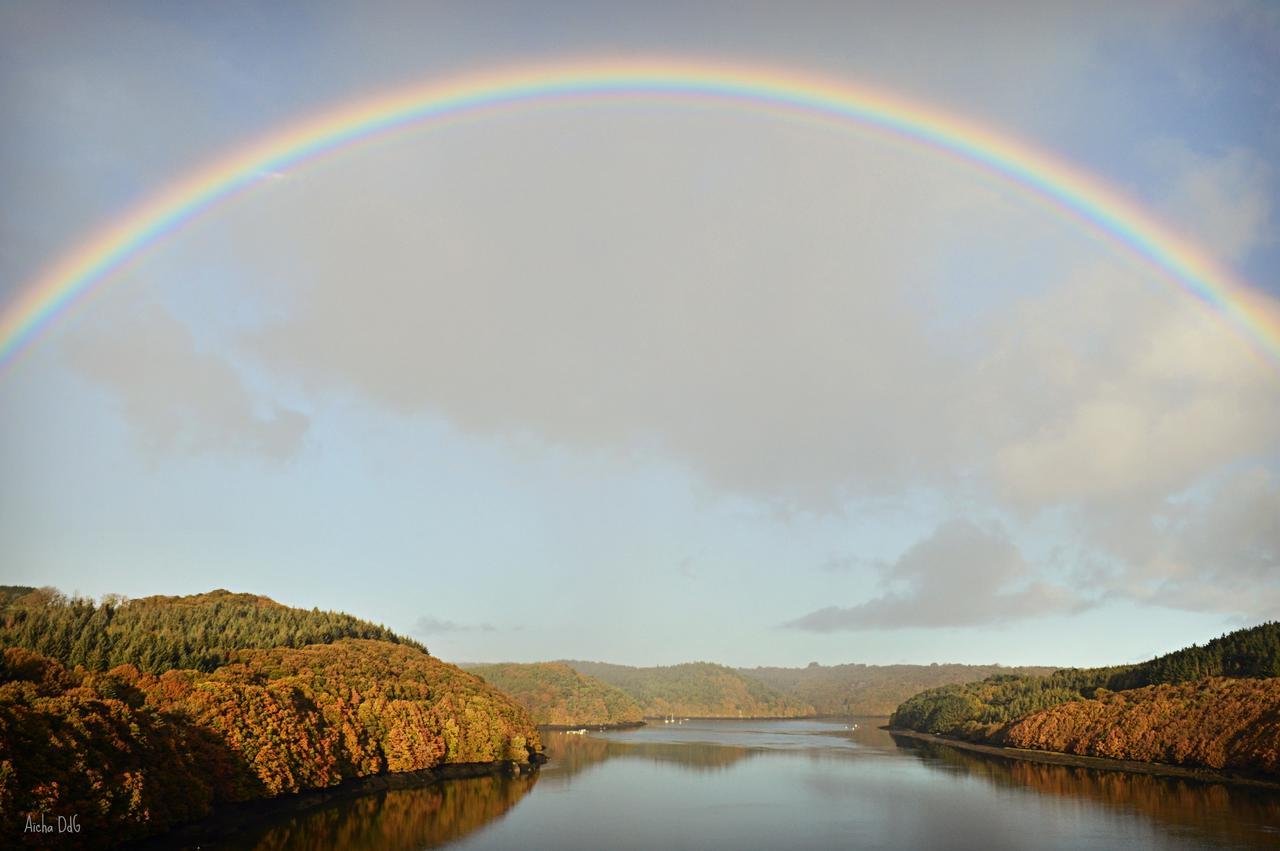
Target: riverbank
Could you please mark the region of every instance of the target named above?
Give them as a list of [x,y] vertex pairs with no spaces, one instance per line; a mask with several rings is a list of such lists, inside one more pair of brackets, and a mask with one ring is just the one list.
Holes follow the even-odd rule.
[[267,798],[221,805],[205,818],[179,825],[168,831],[143,839],[123,843],[114,847],[139,851],[167,848],[179,843],[216,842],[288,814],[299,814],[335,801],[381,791],[421,788],[446,780],[502,774],[516,775],[536,771],[548,758],[540,752],[528,764],[511,761],[447,764],[419,771],[389,773],[349,779],[331,787],[309,790]]
[[[831,716],[823,716],[816,714],[772,716],[767,715],[757,716],[733,715],[714,716],[704,715],[675,715],[676,722],[685,721],[811,721]],[[645,716],[646,721],[652,723],[658,723],[666,721],[671,715],[657,715],[655,716]]]
[[538,725],[538,729],[542,731],[569,732],[585,729],[589,731],[600,732],[633,729],[646,726],[647,721],[641,720],[637,721],[619,722],[604,724],[595,723],[564,725]]
[[1085,756],[1049,751],[988,745],[944,737],[903,728],[886,726],[880,728],[895,736],[901,736],[1003,758],[1057,765],[1189,779],[1205,782],[1245,785],[1280,792],[1280,780],[1234,772],[1137,761]]

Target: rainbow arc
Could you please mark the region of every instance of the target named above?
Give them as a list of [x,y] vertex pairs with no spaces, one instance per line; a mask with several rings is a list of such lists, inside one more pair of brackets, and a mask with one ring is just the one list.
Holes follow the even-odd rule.
[[536,102],[585,98],[665,97],[706,100],[846,121],[945,153],[993,175],[1119,244],[1169,281],[1218,312],[1280,367],[1280,313],[1272,302],[1246,285],[1191,241],[1174,233],[1126,196],[1086,172],[1008,136],[931,106],[868,88],[771,69],[660,61],[558,63],[461,76],[406,88],[355,102],[277,131],[186,175],[75,245],[24,288],[0,317],[0,374],[7,369],[47,326],[145,250],[204,212],[272,175],[293,170],[318,157],[397,130],[470,114]]

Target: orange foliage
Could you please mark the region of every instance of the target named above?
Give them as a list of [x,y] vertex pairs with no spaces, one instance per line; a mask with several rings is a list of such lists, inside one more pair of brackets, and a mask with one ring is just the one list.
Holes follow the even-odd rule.
[[7,824],[31,814],[78,816],[85,842],[143,836],[208,813],[215,804],[335,785],[346,778],[431,768],[441,763],[527,761],[542,745],[526,711],[478,678],[406,645],[351,639],[328,645],[235,652],[233,662],[209,674],[173,670],[156,676],[125,664],[102,674],[70,669],[24,649],[5,649],[0,677],[0,812]]
[[1175,685],[1161,685],[1104,694],[1097,699],[1065,703],[1028,716],[1010,725],[999,737],[1003,743],[1014,746],[1092,756],[1280,775],[1280,678],[1254,679],[1213,678]]

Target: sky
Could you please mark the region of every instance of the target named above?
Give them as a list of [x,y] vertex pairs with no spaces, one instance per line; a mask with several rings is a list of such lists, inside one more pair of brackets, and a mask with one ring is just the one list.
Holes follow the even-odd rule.
[[[740,666],[912,662],[1090,665],[1135,661],[1280,614],[1280,369],[1213,310],[1075,221],[978,168],[864,128],[742,105],[654,96],[534,103],[400,131],[276,175],[158,242],[43,333],[0,381],[0,582],[136,597],[231,588],[298,606],[345,610],[418,638],[446,661],[596,659],[637,665],[707,660]],[[1270,2],[1125,3],[149,3],[0,3],[0,312],[88,234],[197,168],[292,122],[405,85],[525,64],[660,57],[792,70],[932,104],[1067,161],[1112,186],[1268,297],[1280,300],[1280,7]]]

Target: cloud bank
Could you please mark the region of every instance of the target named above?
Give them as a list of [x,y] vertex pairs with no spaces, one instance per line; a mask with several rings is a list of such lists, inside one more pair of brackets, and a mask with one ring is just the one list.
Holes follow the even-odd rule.
[[418,618],[412,630],[414,634],[427,638],[435,637],[446,634],[472,631],[493,632],[496,628],[489,623],[469,624],[461,623],[428,615],[423,615]]
[[1001,529],[983,529],[968,520],[952,520],[906,551],[881,577],[881,584],[892,589],[863,603],[846,608],[831,606],[817,610],[783,625],[790,628],[819,632],[844,630],[985,625],[1082,610],[1091,603],[1064,586],[1042,581]]
[[[222,224],[237,247],[240,298],[269,305],[270,317],[225,340],[237,365],[196,344],[180,322],[157,313],[130,327],[92,329],[70,347],[78,369],[111,389],[147,444],[162,450],[230,449],[283,458],[300,446],[308,415],[254,396],[244,371],[302,386],[314,401],[352,397],[391,415],[427,413],[478,439],[529,438],[547,447],[657,458],[675,464],[711,490],[791,511],[839,515],[865,502],[924,490],[955,506],[953,515],[1002,517],[1005,531],[945,522],[894,561],[880,597],[815,611],[790,623],[801,630],[974,625],[1079,609],[1100,596],[1238,614],[1256,613],[1280,597],[1274,524],[1280,449],[1280,386],[1273,367],[1218,317],[1063,221],[1034,210],[970,170],[854,133],[729,111],[705,112],[633,105],[515,114],[398,138],[301,181],[279,181]],[[1274,174],[1257,156],[1235,150],[1213,157],[1164,142],[1157,158],[1170,175],[1168,209],[1228,257],[1242,258],[1274,237]],[[1015,540],[1047,512],[1059,516],[1063,546],[1104,569],[1089,589],[1072,590],[1020,556]]]
[[177,452],[243,452],[278,460],[292,456],[300,446],[309,425],[309,416],[296,409],[258,400],[246,386],[240,373],[219,353],[200,347],[186,326],[162,308],[154,305],[139,312],[107,311],[108,325],[101,322],[86,333],[75,336],[64,350],[75,369],[108,390],[147,451],[153,455]]

